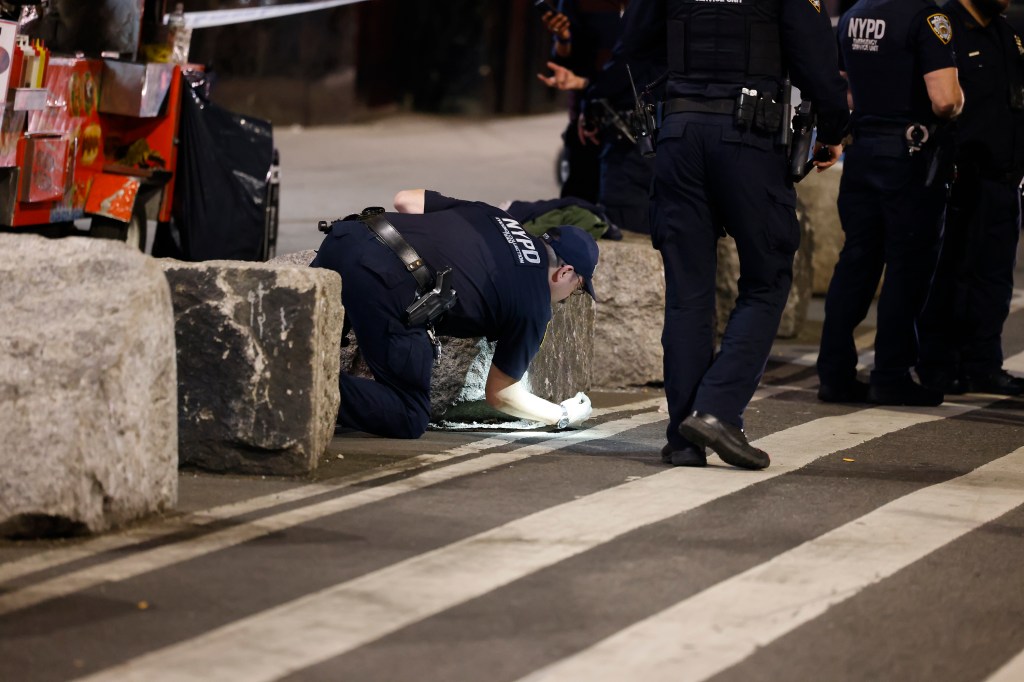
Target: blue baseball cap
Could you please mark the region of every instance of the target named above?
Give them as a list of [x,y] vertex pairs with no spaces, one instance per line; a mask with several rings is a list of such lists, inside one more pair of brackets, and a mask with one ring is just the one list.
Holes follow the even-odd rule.
[[597,243],[585,230],[573,225],[562,225],[550,229],[541,236],[542,241],[549,245],[559,258],[572,267],[584,279],[584,290],[596,301],[593,285],[593,277],[599,256],[599,249]]

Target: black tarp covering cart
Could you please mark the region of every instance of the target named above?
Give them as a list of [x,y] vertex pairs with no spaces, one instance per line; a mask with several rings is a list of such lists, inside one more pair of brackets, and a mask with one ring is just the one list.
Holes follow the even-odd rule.
[[271,124],[263,120],[231,112],[211,102],[207,96],[206,75],[201,73],[186,73],[188,87],[183,88],[179,140],[177,178],[172,223],[160,225],[153,249],[153,256],[170,256],[189,261],[224,259],[264,261],[274,255],[277,231],[277,166]]

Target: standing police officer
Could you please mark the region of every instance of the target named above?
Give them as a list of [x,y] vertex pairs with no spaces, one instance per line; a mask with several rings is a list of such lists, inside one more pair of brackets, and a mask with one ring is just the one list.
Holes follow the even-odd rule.
[[[597,70],[588,70],[591,75],[586,78],[555,61],[547,62],[552,75],[537,74],[539,79],[548,87],[574,91],[573,96],[578,105],[577,139],[587,145],[600,144],[598,202],[614,227],[650,235],[649,193],[653,163],[641,156],[629,130],[634,107],[633,93],[621,55],[616,51],[622,49],[617,37],[630,10],[628,2],[615,3],[624,12],[610,57],[602,55],[603,66]],[[632,64],[633,76],[640,84],[652,81],[665,72],[664,66]],[[590,6],[592,12],[603,4],[577,3],[562,4],[566,8],[576,5]],[[562,197],[571,190],[563,186]],[[556,42],[556,55],[563,44]],[[566,145],[571,159],[572,147]],[[566,179],[566,185],[571,187],[571,181]]]
[[[853,112],[853,142],[847,151],[837,207],[846,238],[827,293],[824,322],[817,368],[820,380],[819,399],[828,402],[868,402],[891,405],[939,405],[943,394],[915,383],[909,372],[919,359],[916,326],[931,284],[940,248],[948,178],[937,163],[944,151],[936,141],[942,136],[939,124],[954,118],[964,106],[952,49],[952,28],[948,17],[928,0],[860,0],[839,22],[840,53],[849,83]],[[865,318],[884,268],[885,276],[878,304],[874,363],[869,386],[856,379],[857,353],[853,336],[855,327]]]
[[[497,343],[485,388],[487,402],[504,413],[565,428],[583,421],[592,413],[589,399],[581,393],[557,405],[531,394],[520,381],[541,344],[552,314],[552,304],[582,290],[593,296],[592,276],[598,259],[598,246],[586,232],[572,225],[552,229],[541,238],[531,237],[509,214],[485,203],[456,200],[432,191],[404,190],[395,196],[396,213],[368,214],[334,222],[311,265],[336,270],[342,277],[346,322],[352,325],[362,356],[375,376],[373,380],[342,373],[340,377],[341,404],[338,425],[388,437],[417,438],[426,430],[430,411],[430,381],[434,355],[433,334],[463,338],[484,336]],[[448,295],[450,286],[455,292],[454,306],[432,325],[409,314],[410,303],[428,301],[430,286]],[[450,269],[446,285],[438,273]]]
[[[658,80],[665,72],[665,65],[633,61],[628,72],[622,54],[622,42],[617,41],[610,58],[593,78],[583,78],[571,70],[556,63],[548,63],[551,75],[538,74],[539,79],[551,88],[581,91],[581,115],[578,125],[580,139],[593,140],[601,145],[599,160],[600,174],[598,202],[612,224],[623,230],[644,234],[650,234],[649,192],[653,171],[652,159],[643,157],[631,129],[635,108],[633,82],[639,87]],[[627,5],[624,17],[631,11]]]
[[1016,250],[1021,223],[1020,186],[1024,171],[1024,42],[1000,14],[1008,8],[1010,0],[953,0],[944,6],[953,26],[960,80],[967,101],[957,124],[957,176],[950,197],[943,248],[935,280],[921,322],[921,357],[917,369],[922,383],[950,394],[971,391],[1009,395],[1024,394],[1024,379],[1010,375],[1002,367],[1001,333],[1010,308]]
[[[770,465],[768,454],[750,445],[742,429],[744,411],[761,378],[791,285],[793,256],[800,242],[793,187],[788,177],[784,130],[788,129],[788,94],[784,86],[787,75],[819,109],[818,140],[828,148],[829,160],[816,162],[820,169],[830,167],[839,157],[848,117],[845,86],[838,69],[834,33],[819,0],[746,0],[742,1],[636,0],[622,40],[624,57],[668,64],[667,99],[663,104],[652,196],[652,237],[664,260],[666,281],[666,314],[662,339],[665,355],[665,384],[670,417],[663,459],[676,465],[704,466],[707,446],[732,465],[756,470]],[[716,281],[716,242],[725,232],[735,237],[740,261],[739,296],[715,357],[713,325]]]
[[[622,18],[629,0],[557,0],[557,12],[545,12],[541,19],[554,38],[553,64],[569,70],[583,79],[592,80],[611,56],[612,50],[622,31]],[[564,146],[569,169],[568,176],[561,188],[561,197],[579,197],[591,203],[599,202],[600,176],[599,143],[593,135],[587,137],[579,134],[578,123],[583,107],[582,92],[575,92],[570,95],[569,123],[563,134]]]

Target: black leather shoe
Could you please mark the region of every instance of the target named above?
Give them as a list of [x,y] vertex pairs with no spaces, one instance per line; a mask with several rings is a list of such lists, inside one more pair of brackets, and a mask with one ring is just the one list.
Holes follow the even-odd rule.
[[711,414],[695,412],[680,423],[679,432],[684,438],[698,445],[711,448],[727,463],[738,467],[750,469],[763,469],[770,465],[770,458],[767,453],[749,444],[743,430],[733,425],[721,421]]
[[1014,376],[1001,369],[994,372],[979,375],[975,374],[969,375],[965,381],[965,387],[968,392],[982,393],[1011,396],[1016,396],[1024,394],[1024,378]]
[[671,444],[666,444],[661,451],[661,459],[663,463],[675,466],[698,467],[702,467],[706,466],[707,462],[706,454],[704,448],[692,445],[688,445],[678,449],[674,448]]
[[869,387],[867,383],[855,379],[849,382],[839,383],[821,383],[818,390],[817,396],[820,401],[830,403],[862,403],[867,402]]
[[930,372],[918,370],[918,377],[922,386],[933,390],[942,392],[945,395],[962,395],[967,391],[966,380],[962,377],[951,374],[946,371]]
[[883,385],[871,384],[869,388],[868,401],[874,404],[898,406],[939,406],[944,400],[944,392],[923,386],[908,378],[904,381],[890,385]]

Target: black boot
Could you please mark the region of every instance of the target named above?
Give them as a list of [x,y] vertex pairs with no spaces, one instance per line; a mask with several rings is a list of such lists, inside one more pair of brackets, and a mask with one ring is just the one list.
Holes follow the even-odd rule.
[[855,378],[851,381],[840,383],[820,383],[817,396],[820,401],[830,403],[863,403],[867,402],[869,388],[868,384]]
[[943,392],[932,388],[928,388],[917,383],[908,377],[901,381],[893,384],[871,384],[869,388],[868,401],[874,404],[897,406],[938,406],[943,402],[944,396]]
[[1002,369],[981,374],[973,373],[967,376],[965,382],[967,392],[982,393],[1010,396],[1016,396],[1024,394],[1024,378],[1014,376]]

